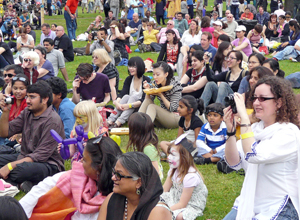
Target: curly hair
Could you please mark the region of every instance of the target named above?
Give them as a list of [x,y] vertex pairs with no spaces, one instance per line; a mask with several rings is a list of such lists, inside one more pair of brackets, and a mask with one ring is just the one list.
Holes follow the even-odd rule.
[[[269,85],[271,93],[273,94],[275,98],[275,102],[277,102],[280,98],[281,102],[281,106],[278,110],[277,114],[276,115],[276,122],[289,122],[294,124],[299,127],[298,115],[299,109],[298,105],[296,102],[295,95],[292,89],[292,87],[287,80],[274,76],[268,76],[270,77],[265,77],[259,80],[251,92],[250,97],[253,97],[256,89],[259,86],[263,84]],[[253,102],[251,107],[253,108]]]

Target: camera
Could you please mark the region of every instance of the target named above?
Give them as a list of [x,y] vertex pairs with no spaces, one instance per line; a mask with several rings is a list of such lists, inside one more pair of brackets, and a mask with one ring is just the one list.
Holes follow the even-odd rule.
[[236,114],[237,112],[236,104],[234,98],[234,94],[232,94],[228,95],[226,98],[225,96],[224,102],[225,100],[225,105],[226,107],[231,106],[231,107],[233,114]]
[[14,104],[14,100],[13,97],[6,97],[8,98],[4,98],[6,99],[4,100],[6,104]]
[[207,57],[211,58],[212,57],[212,53],[208,52],[210,53],[205,54],[207,55]]
[[93,31],[91,32],[92,36],[92,40],[95,40],[93,39],[97,38],[97,32],[95,31]]

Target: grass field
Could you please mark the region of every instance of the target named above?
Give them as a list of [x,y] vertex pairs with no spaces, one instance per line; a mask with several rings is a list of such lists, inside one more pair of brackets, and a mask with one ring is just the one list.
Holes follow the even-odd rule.
[[[206,165],[202,166],[197,166],[204,177],[206,186],[207,186],[209,194],[208,195],[207,204],[203,216],[197,219],[213,219],[218,220],[223,218],[230,210],[236,197],[239,195],[244,177],[236,173],[232,173],[227,175],[218,172],[215,165]],[[78,28],[76,34],[78,35],[86,31],[89,24],[93,21],[97,14],[81,14],[81,9],[79,6],[79,16],[77,20],[78,24]],[[91,63],[92,59],[91,56],[75,56],[74,62],[68,63],[66,65],[70,80],[74,78],[76,71],[76,69],[80,63]],[[155,129],[160,141],[165,140],[173,140],[177,134],[177,129]],[[280,64],[281,68],[285,71],[287,75],[294,72],[300,71],[300,64],[289,62],[291,61],[281,61]],[[57,16],[45,16],[45,22],[50,24],[55,23],[64,26],[66,31],[66,25],[63,15]],[[156,61],[158,54],[148,53],[136,53],[132,52],[128,57],[139,56],[145,60],[148,57]],[[119,88],[121,89],[124,81],[128,74],[127,67],[121,66],[123,67],[117,67],[120,74],[120,83]],[[73,42],[74,47],[81,47],[86,46],[86,42]],[[129,137],[122,136],[122,140],[121,147],[125,147]],[[165,177],[169,167],[167,163],[163,163]],[[19,199],[23,197],[25,193],[21,192],[15,198]],[[41,31],[36,31],[37,35],[37,42],[39,42]],[[212,5],[212,1],[210,0],[209,3],[208,11],[211,11],[210,6]],[[66,168],[69,169],[70,163],[66,161]],[[68,82],[68,88],[72,88],[72,83]],[[105,18],[104,13],[101,13],[102,17]],[[137,47],[130,48],[134,51]],[[299,93],[299,90],[295,90],[296,93]],[[60,73],[58,77],[63,77]]]

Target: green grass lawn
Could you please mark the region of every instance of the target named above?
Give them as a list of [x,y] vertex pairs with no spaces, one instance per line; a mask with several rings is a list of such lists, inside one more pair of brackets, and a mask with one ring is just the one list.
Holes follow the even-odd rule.
[[[197,219],[214,219],[216,220],[221,219],[230,211],[236,197],[239,195],[244,177],[238,174],[234,173],[226,175],[218,172],[215,165],[206,165],[202,166],[197,166],[204,178],[209,193],[208,195],[207,204],[203,216]],[[91,56],[75,56],[74,62],[66,63],[66,68],[70,79],[73,79],[76,73],[76,69],[80,63],[91,63],[92,61]],[[81,14],[81,9],[79,6],[79,16],[77,20],[78,24],[77,35],[83,33],[98,14]],[[177,135],[177,129],[156,129],[156,132],[159,138],[159,141],[167,141],[175,139]],[[300,71],[300,63],[293,63],[289,61],[280,61],[280,65],[287,75],[294,72]],[[66,24],[63,15],[57,16],[45,16],[45,22],[50,24],[55,23],[64,26],[66,31]],[[128,57],[138,56],[142,57],[144,60],[149,57],[155,61],[157,60],[158,54],[148,53],[138,53],[132,52]],[[121,66],[123,67],[117,67],[120,75],[120,83],[119,88],[122,88],[124,80],[128,76],[127,67]],[[74,47],[81,47],[86,46],[86,42],[73,42]],[[124,148],[128,140],[128,137],[122,135],[122,140],[121,147]],[[166,175],[169,168],[168,164],[163,162],[164,170],[164,175]],[[16,196],[17,200],[23,197],[25,193],[21,192]],[[37,30],[37,42],[39,42],[41,31]],[[66,161],[66,169],[70,169],[70,162]],[[211,11],[210,6],[212,4],[212,0],[210,0],[207,11]],[[68,82],[68,88],[72,88],[72,83]],[[138,47],[135,46],[131,48],[133,52]],[[104,12],[100,15],[104,18]],[[299,90],[295,90],[296,93],[299,93]],[[61,72],[58,77],[62,77]]]

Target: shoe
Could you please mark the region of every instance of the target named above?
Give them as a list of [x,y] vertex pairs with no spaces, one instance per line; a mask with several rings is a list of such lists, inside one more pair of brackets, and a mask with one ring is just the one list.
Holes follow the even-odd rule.
[[142,48],[143,52],[148,52],[145,44],[142,44]]
[[8,41],[11,39],[8,37],[7,37],[3,40]]
[[17,37],[14,36],[12,39],[13,40],[17,40]]
[[197,156],[195,157],[194,158],[194,162],[198,165],[204,165],[205,163],[204,164],[205,158],[201,156]]
[[141,53],[144,53],[143,48],[141,44],[138,44],[138,48]]
[[12,53],[16,51],[14,50],[16,49],[12,48],[10,49]]
[[299,62],[294,58],[292,58],[291,61],[294,62]]
[[32,189],[33,185],[33,183],[29,181],[25,181],[20,185],[20,189],[26,193],[27,193]]
[[76,40],[74,39],[70,40],[73,42]]

